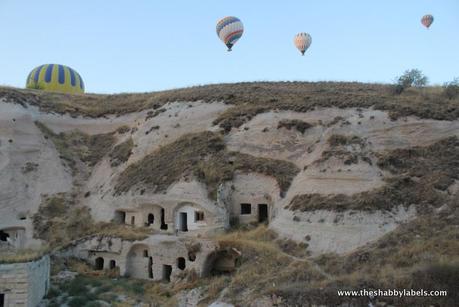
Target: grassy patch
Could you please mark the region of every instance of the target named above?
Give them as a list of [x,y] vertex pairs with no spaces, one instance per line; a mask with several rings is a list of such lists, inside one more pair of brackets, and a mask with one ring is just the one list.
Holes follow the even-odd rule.
[[459,239],[457,202],[450,204],[448,209],[439,213],[426,214],[411,222],[401,225],[398,229],[375,242],[362,247],[354,252],[341,256],[333,254],[320,256],[315,258],[292,258],[285,254],[283,247],[276,242],[276,235],[263,226],[250,231],[236,231],[216,238],[222,247],[233,247],[241,251],[242,257],[236,271],[230,275],[210,277],[204,280],[209,302],[222,295],[226,301],[245,306],[257,298],[274,294],[281,298],[285,305],[294,306],[313,305],[368,304],[368,298],[360,299],[345,297],[338,297],[337,290],[379,289],[405,289],[448,290],[448,297],[411,297],[399,298],[391,297],[377,298],[381,302],[397,306],[401,305],[414,306],[427,305],[454,306],[458,299]]
[[279,121],[277,129],[284,128],[289,129],[287,130],[295,129],[299,132],[303,134],[308,129],[312,127],[312,125],[306,122],[299,120],[293,119],[295,120],[283,120]]
[[458,203],[456,198],[445,211],[425,213],[415,220],[404,224],[374,243],[364,246],[345,256],[331,255],[324,255],[316,258],[316,262],[329,273],[335,276],[334,284],[324,285],[337,287],[341,289],[359,289],[363,287],[375,289],[405,289],[448,290],[448,297],[408,297],[401,300],[394,298],[384,298],[385,302],[392,305],[402,305],[418,306],[423,305],[454,306],[459,298],[458,293],[459,277],[457,273],[459,269],[459,230]]
[[55,134],[52,130],[42,123],[37,121],[35,124],[40,129],[44,136],[53,142],[59,154],[61,159],[65,161],[75,175],[77,171],[77,165],[78,161],[82,161],[87,165],[91,167],[95,165],[99,161],[109,152],[115,140],[115,139],[112,133],[95,135],[88,135],[77,130],[71,131],[71,132]]
[[124,134],[130,131],[132,129],[129,126],[125,125],[123,125],[116,129],[116,132],[120,134]]
[[331,136],[330,137],[327,142],[332,147],[342,146],[353,145],[359,145],[363,147],[365,143],[363,139],[357,136],[353,135],[352,136],[340,135],[335,134]]
[[34,237],[45,240],[52,248],[62,246],[69,243],[73,240],[92,235],[114,237],[118,237],[127,240],[141,240],[146,238],[149,233],[149,229],[139,228],[133,228],[126,225],[119,225],[110,223],[94,222],[87,207],[82,207],[76,206],[74,198],[66,193],[60,193],[45,198],[42,202],[37,213],[33,215]]
[[416,147],[408,149],[400,149],[379,155],[378,167],[389,171],[395,176],[386,180],[386,185],[377,189],[351,195],[338,194],[334,195],[310,194],[296,195],[287,207],[291,210],[309,211],[323,209],[340,211],[352,209],[359,210],[389,210],[399,205],[407,206],[414,204],[418,206],[418,210],[424,210],[430,206],[437,207],[448,201],[448,195],[443,193],[454,181],[459,179],[459,138],[451,137],[426,147]]
[[39,165],[39,164],[32,162],[27,162],[21,169],[22,173],[25,174],[32,172],[34,172],[38,169]]
[[414,306],[427,305],[454,306],[458,298],[458,277],[459,233],[457,212],[457,201],[441,212],[426,214],[411,222],[401,225],[398,229],[375,242],[367,245],[349,254],[340,256],[332,254],[309,259],[300,255],[292,258],[293,244],[279,240],[276,234],[263,225],[248,231],[234,231],[215,238],[223,249],[235,248],[242,253],[234,273],[197,279],[184,278],[175,283],[167,284],[122,278],[110,279],[104,276],[91,276],[88,268],[81,271],[84,275],[72,285],[64,285],[59,293],[72,293],[81,296],[81,284],[90,292],[92,298],[115,303],[118,298],[111,294],[116,293],[125,293],[127,302],[134,300],[145,302],[154,302],[162,306],[176,306],[174,296],[180,291],[200,287],[203,291],[204,297],[200,304],[204,305],[214,301],[218,298],[236,305],[247,306],[259,297],[272,297],[273,293],[286,305],[292,306],[313,305],[368,304],[368,298],[358,299],[337,296],[337,289],[405,289],[448,290],[448,297],[421,298],[409,297],[401,299],[388,297],[378,299],[387,304],[397,306],[401,305]]
[[329,149],[322,152],[321,158],[315,161],[315,163],[322,163],[332,158],[339,159],[343,161],[344,165],[356,164],[363,161],[371,165],[373,164],[369,156],[370,152],[365,149],[365,141],[361,138],[354,135],[350,136],[340,135],[334,134],[328,139]]
[[294,177],[299,171],[294,164],[284,161],[262,158],[257,158],[249,155],[227,151],[222,136],[211,132],[202,132],[204,133],[189,134],[182,137],[176,141],[161,148],[144,158],[140,161],[131,165],[120,174],[115,189],[117,194],[126,192],[135,186],[145,186],[153,191],[164,191],[172,184],[184,176],[194,176],[207,185],[209,196],[215,199],[218,185],[225,181],[231,180],[236,171],[261,173],[276,178],[282,192],[286,191]]
[[23,249],[15,250],[17,249],[0,250],[0,264],[9,263],[20,263],[34,261],[39,259],[47,253],[48,249],[46,247],[39,249]]
[[204,282],[208,289],[207,294],[206,302],[210,302],[220,296],[221,291],[225,288],[225,300],[229,300],[234,304],[245,306],[255,298],[265,295],[271,295],[276,288],[282,284],[290,284],[302,281],[306,283],[313,283],[323,280],[324,276],[310,262],[305,259],[298,260],[284,253],[276,241],[277,235],[271,231],[265,226],[261,226],[257,228],[249,231],[235,231],[218,237],[217,240],[222,248],[235,248],[241,252],[241,258],[235,272],[229,275],[207,277]]
[[[236,105],[219,116],[215,123],[220,125],[226,131],[230,131],[232,127],[239,127],[258,114],[272,110],[278,110],[306,112],[318,107],[361,108],[373,107],[378,110],[387,111],[392,119],[411,115],[426,118],[452,120],[459,117],[459,98],[449,102],[436,88],[416,89],[409,89],[403,95],[395,96],[391,93],[391,85],[352,83],[322,82],[313,83],[303,82],[259,82],[255,83],[243,83],[207,86],[214,89],[213,96],[214,100],[221,100]],[[201,92],[205,91],[201,87]]]
[[113,306],[131,306],[142,304],[157,306],[175,306],[178,304],[173,296],[183,289],[186,283],[174,284],[169,284],[144,280],[120,277],[116,275],[116,278],[110,274],[110,270],[97,271],[85,262],[75,258],[53,258],[53,263],[52,268],[57,268],[53,273],[54,275],[62,270],[67,270],[78,273],[74,279],[70,280],[57,280],[53,283],[47,298],[58,306],[68,303],[75,299],[83,305],[79,306],[97,306],[101,304],[104,306],[108,303]]
[[111,114],[119,115],[149,109],[160,109],[166,102],[183,101],[203,101],[208,102],[221,101],[238,106],[229,110],[220,116],[216,122],[228,131],[233,127],[237,127],[257,114],[270,110],[288,110],[302,112],[308,111],[318,107],[333,107],[346,108],[355,107],[366,108],[373,107],[378,110],[388,111],[392,118],[413,115],[425,118],[452,120],[459,117],[459,98],[448,99],[436,87],[429,87],[421,89],[409,88],[401,95],[393,95],[391,85],[339,82],[245,82],[243,83],[207,85],[150,93],[103,95],[86,94],[82,95],[70,95],[26,89],[28,90],[0,87],[0,97],[10,102],[35,105],[45,112],[68,113],[74,116],[100,117]]
[[129,139],[122,143],[115,146],[109,154],[111,166],[114,167],[118,166],[121,164],[126,162],[129,158],[132,153],[132,148],[133,150],[134,144],[132,138],[129,138]]

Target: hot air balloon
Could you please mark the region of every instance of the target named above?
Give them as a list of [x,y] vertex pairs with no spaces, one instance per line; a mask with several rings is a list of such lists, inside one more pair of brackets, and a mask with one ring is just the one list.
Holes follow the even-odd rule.
[[428,14],[428,15],[423,16],[421,20],[421,23],[427,28],[429,28],[433,22],[434,21],[434,17],[432,15]]
[[231,51],[233,46],[241,37],[243,33],[244,29],[243,25],[240,19],[235,17],[229,16],[223,18],[217,22],[216,31],[218,36],[223,43],[228,47],[228,51]]
[[311,36],[307,33],[302,32],[295,35],[294,39],[294,43],[296,47],[302,54],[304,56],[305,51],[308,49],[311,44],[312,40]]
[[84,83],[80,75],[73,69],[64,65],[54,64],[46,64],[37,67],[32,70],[28,76],[26,83],[26,87],[28,88],[67,93],[84,93]]

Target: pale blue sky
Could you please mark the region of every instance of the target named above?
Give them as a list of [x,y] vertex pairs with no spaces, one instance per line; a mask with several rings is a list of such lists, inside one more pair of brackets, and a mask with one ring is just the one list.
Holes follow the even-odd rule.
[[[328,80],[374,82],[390,82],[405,69],[420,68],[435,83],[440,84],[459,75],[459,0],[301,0],[297,1],[237,0],[226,1],[206,0],[169,0],[165,1],[143,0],[118,0],[106,1],[84,0],[74,1],[52,0],[0,0],[0,84],[23,87],[29,71],[39,64],[50,63],[66,64],[76,69],[84,79],[87,92],[107,93],[151,91],[210,83],[271,80],[296,80],[311,81]],[[238,16],[245,25],[245,34],[229,54],[215,32],[215,24],[218,19],[228,15]],[[293,35],[302,31],[311,33],[313,43],[303,58],[293,45]],[[421,16],[428,13],[433,14],[436,20],[428,31],[420,23]]]

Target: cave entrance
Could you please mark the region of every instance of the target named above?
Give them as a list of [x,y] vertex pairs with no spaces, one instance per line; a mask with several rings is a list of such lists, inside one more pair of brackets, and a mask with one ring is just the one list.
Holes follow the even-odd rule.
[[177,260],[177,266],[180,270],[184,270],[186,267],[186,263],[185,258],[181,257],[180,256]]
[[172,271],[172,266],[170,265],[163,265],[162,278],[162,280],[166,282],[170,282],[170,279]]
[[152,270],[153,263],[153,259],[150,255],[149,259],[148,268],[148,274],[150,279],[153,279],[153,268]]
[[162,230],[166,230],[168,229],[168,225],[165,222],[165,211],[162,207],[161,209],[161,224],[160,229]]
[[266,204],[258,204],[258,221],[259,223],[263,223],[268,222],[268,205]]
[[188,230],[188,224],[187,213],[185,212],[180,212],[179,215],[179,230],[183,232],[187,232]]
[[115,211],[114,222],[118,224],[124,224],[126,219],[126,212],[122,211]]
[[1,230],[0,231],[0,241],[4,241],[6,242],[10,236],[9,235],[9,234]]
[[101,257],[99,257],[95,259],[95,270],[103,270],[104,266],[104,259]]
[[211,276],[215,276],[232,273],[236,268],[236,260],[240,257],[241,253],[235,249],[228,250],[230,251],[224,250],[213,252],[208,255],[204,263],[203,268],[202,274],[204,277]]
[[149,227],[151,225],[154,224],[154,214],[150,213],[149,215],[148,213],[147,223]]

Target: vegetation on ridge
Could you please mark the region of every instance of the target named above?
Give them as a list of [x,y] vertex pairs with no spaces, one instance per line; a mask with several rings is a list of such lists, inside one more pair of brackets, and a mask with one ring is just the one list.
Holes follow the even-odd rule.
[[392,119],[410,115],[441,120],[451,120],[459,118],[459,97],[455,95],[444,95],[439,87],[413,88],[408,88],[400,95],[393,95],[392,85],[339,82],[246,82],[244,83],[207,85],[149,93],[102,95],[89,94],[81,95],[69,95],[32,90],[26,90],[4,87],[0,87],[0,97],[7,101],[24,105],[28,104],[37,106],[44,112],[68,113],[74,116],[100,117],[112,114],[118,115],[150,109],[158,109],[168,102],[183,101],[201,101],[208,102],[221,101],[235,106],[222,114],[215,122],[227,131],[234,127],[238,127],[258,114],[272,110],[287,110],[305,112],[318,107],[331,107],[346,108],[355,107],[366,108],[373,107],[378,110],[388,111]]

